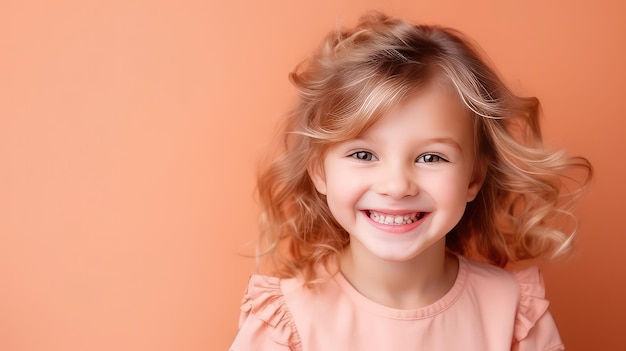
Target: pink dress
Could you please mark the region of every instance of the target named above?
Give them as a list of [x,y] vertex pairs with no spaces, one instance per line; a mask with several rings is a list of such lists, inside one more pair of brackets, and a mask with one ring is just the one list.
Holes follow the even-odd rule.
[[229,351],[339,351],[430,350],[531,351],[564,350],[555,324],[548,310],[548,301],[544,299],[545,290],[539,270],[535,267],[512,273],[493,266],[474,262],[459,256],[459,272],[455,283],[449,292],[433,304],[414,310],[393,309],[376,303],[359,294],[340,273],[313,288],[307,289],[296,279],[282,279],[258,275],[252,276],[241,306],[240,330]]

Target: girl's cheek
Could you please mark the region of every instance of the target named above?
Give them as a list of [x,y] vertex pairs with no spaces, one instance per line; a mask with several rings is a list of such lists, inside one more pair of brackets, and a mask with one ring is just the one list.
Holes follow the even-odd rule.
[[430,192],[432,195],[443,198],[456,199],[456,198],[465,197],[469,183],[460,173],[449,172],[443,173],[432,173],[427,177],[423,177],[420,183],[422,190]]

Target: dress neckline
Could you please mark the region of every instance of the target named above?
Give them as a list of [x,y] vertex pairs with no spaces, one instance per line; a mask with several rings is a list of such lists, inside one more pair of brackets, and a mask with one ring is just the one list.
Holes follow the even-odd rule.
[[399,319],[410,320],[428,318],[438,314],[444,311],[452,305],[459,297],[467,284],[468,276],[468,264],[466,260],[463,256],[455,255],[459,263],[458,273],[454,283],[450,290],[441,298],[433,303],[426,306],[415,309],[397,309],[386,306],[373,301],[364,296],[355,289],[340,272],[334,275],[334,279],[346,295],[358,306],[383,317],[393,319]]

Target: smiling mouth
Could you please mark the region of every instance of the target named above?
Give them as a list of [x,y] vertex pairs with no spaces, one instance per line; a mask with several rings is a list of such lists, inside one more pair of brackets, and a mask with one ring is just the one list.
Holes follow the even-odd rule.
[[389,225],[404,225],[413,223],[423,218],[426,212],[417,212],[398,215],[387,214],[379,212],[371,211],[366,211],[366,213],[371,220],[377,223]]

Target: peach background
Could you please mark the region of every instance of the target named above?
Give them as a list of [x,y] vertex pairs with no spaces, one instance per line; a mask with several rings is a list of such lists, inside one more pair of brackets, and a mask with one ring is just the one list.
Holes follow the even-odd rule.
[[466,32],[482,45],[508,82],[520,93],[540,96],[545,110],[547,143],[590,157],[596,168],[598,177],[580,205],[580,252],[574,259],[544,268],[553,312],[569,350],[612,349],[623,341],[626,287],[626,237],[622,228],[626,148],[623,85],[626,80],[626,7],[622,1],[463,1],[443,0],[193,1],[32,1],[3,1],[0,20],[0,350],[226,350],[236,332],[239,302],[254,262],[237,254],[251,251],[247,243],[255,237],[257,209],[252,198],[254,172],[278,120],[294,100],[286,74],[315,48],[323,34],[338,23],[352,23],[365,9],[376,8],[414,20],[450,25]]

